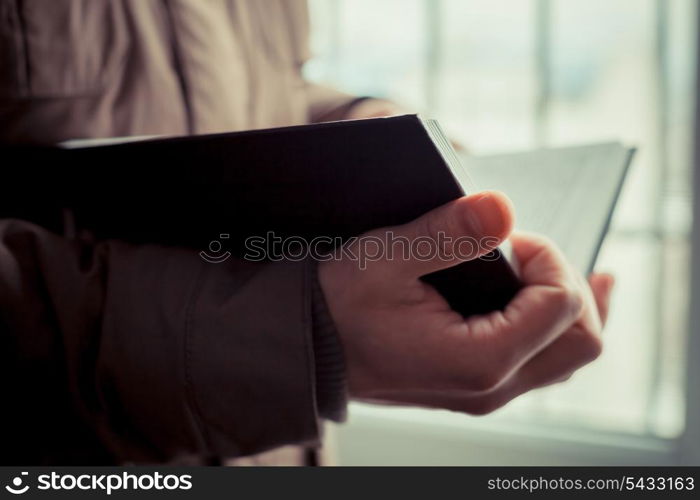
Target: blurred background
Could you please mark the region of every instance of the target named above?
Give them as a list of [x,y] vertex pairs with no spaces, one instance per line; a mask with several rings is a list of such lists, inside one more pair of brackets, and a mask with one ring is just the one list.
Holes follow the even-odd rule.
[[390,409],[356,404],[351,407],[349,424],[337,428],[341,464],[532,464],[647,464],[700,463],[700,409],[687,378],[697,371],[691,361],[700,359],[696,342],[690,342],[691,241],[698,1],[694,0],[311,0],[314,58],[305,68],[308,77],[357,94],[386,97],[428,117],[438,118],[449,134],[476,155],[614,140],[639,148],[596,268],[614,273],[617,281],[602,357],[566,383],[525,395],[489,417],[476,417],[414,409]]

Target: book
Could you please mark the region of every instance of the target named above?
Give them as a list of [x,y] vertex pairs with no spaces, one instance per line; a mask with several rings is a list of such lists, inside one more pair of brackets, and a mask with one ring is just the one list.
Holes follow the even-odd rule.
[[516,229],[544,234],[556,243],[576,269],[586,276],[592,272],[635,151],[616,142],[543,149],[532,151],[480,157],[463,156],[462,161],[480,187],[484,189],[497,189],[506,193],[512,200],[516,209]]
[[[406,223],[443,204],[475,191],[459,158],[435,121],[424,120],[415,115],[326,123],[220,134],[157,138],[103,144],[80,141],[68,144],[62,163],[72,166],[70,200],[80,226],[90,229],[98,238],[117,238],[139,243],[158,243],[204,249],[216,239],[237,257],[245,256],[246,243],[252,236],[311,241],[320,235],[341,242],[372,229]],[[522,285],[500,248],[486,258],[467,262],[422,278],[438,289],[453,309],[466,316],[504,308]]]
[[[71,208],[80,226],[90,230],[98,238],[114,238],[131,242],[184,246],[206,252],[215,239],[225,252],[246,259],[250,238],[289,240],[310,242],[319,237],[329,238],[338,245],[371,229],[404,224],[445,203],[477,191],[470,177],[471,169],[483,180],[481,187],[498,187],[516,199],[516,215],[533,202],[526,189],[514,194],[521,177],[529,176],[535,186],[540,175],[535,157],[514,155],[497,159],[463,158],[455,152],[435,120],[424,120],[415,115],[347,121],[227,133],[178,137],[150,137],[78,141],[21,155],[31,159],[32,168],[12,170],[13,194],[4,200],[4,214],[34,212],[37,196],[42,204]],[[503,309],[523,286],[505,246],[487,256],[421,277],[440,292],[454,310],[466,317]],[[590,212],[590,232],[580,236],[587,241],[586,257],[593,260],[616,201],[611,191],[619,190],[629,159],[611,151],[606,155],[601,149],[600,158],[616,175],[598,175],[600,184],[605,184],[605,199]],[[567,168],[572,155],[552,153],[552,163]],[[584,197],[576,197],[579,213],[589,208]],[[590,195],[602,189],[593,181],[587,185]],[[11,197],[23,210],[6,210]],[[521,168],[525,157],[534,160],[532,168]],[[562,189],[572,189],[571,185],[560,183]],[[36,177],[44,180],[37,189]]]

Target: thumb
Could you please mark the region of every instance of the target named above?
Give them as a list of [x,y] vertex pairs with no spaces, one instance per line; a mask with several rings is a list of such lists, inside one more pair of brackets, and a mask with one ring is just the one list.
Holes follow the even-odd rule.
[[394,228],[394,235],[407,241],[410,246],[410,253],[403,259],[392,260],[389,264],[396,266],[397,271],[416,277],[456,265],[461,262],[477,258],[488,253],[497,247],[511,233],[514,222],[514,216],[512,204],[504,194],[494,191],[486,191],[461,198],[437,208],[406,224]]

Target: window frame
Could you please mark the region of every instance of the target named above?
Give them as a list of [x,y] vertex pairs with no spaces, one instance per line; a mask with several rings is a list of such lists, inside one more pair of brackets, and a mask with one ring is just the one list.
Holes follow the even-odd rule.
[[[700,99],[696,94],[696,100],[694,108],[694,137],[692,181],[693,185],[693,217],[691,239],[691,295],[689,311],[689,331],[686,364],[686,424],[684,432],[681,438],[681,463],[687,465],[700,465],[700,386],[697,382],[700,378],[700,307],[696,307],[700,304],[700,258],[692,258],[692,256],[700,256]],[[695,17],[698,25],[696,36],[696,78],[695,89],[700,83],[700,8]]]

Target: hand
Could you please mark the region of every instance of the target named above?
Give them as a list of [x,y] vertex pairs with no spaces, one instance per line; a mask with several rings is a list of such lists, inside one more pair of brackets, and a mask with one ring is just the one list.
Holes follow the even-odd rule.
[[371,98],[373,99],[364,99],[350,108],[345,119],[350,120],[385,117],[399,115],[407,113],[401,107],[387,100]]
[[[354,260],[342,259],[322,263],[319,268],[319,279],[345,349],[350,394],[352,398],[383,403],[440,408],[480,415],[493,411],[524,392],[566,379],[577,369],[595,359],[601,352],[600,334],[607,312],[612,280],[608,275],[593,275],[589,286],[570,266],[552,243],[540,236],[519,234],[511,238],[525,286],[504,310],[465,319],[451,309],[438,292],[420,280],[420,276],[460,263],[453,248],[443,248],[442,255],[431,260],[409,259],[380,259],[369,262],[363,271]],[[375,230],[366,234],[380,237],[390,230],[412,241],[419,237],[436,238],[440,231],[453,238],[470,236],[478,240],[488,236],[490,244],[479,250],[480,256],[489,252],[510,234],[513,222],[512,208],[506,197],[496,192],[484,192],[448,203],[403,226]]]

